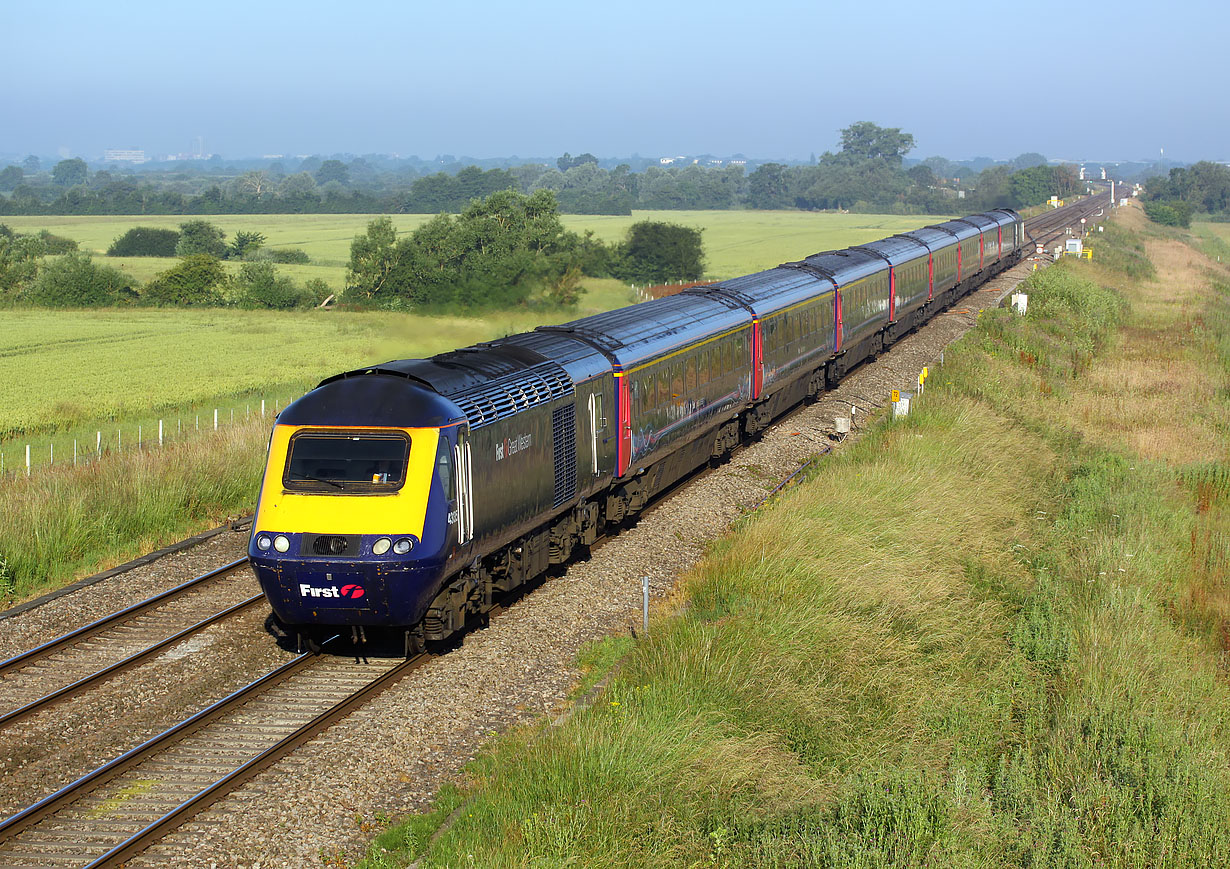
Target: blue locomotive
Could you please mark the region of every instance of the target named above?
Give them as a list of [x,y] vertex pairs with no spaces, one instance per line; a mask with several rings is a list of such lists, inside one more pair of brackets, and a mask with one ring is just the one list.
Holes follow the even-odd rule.
[[370,625],[404,630],[407,648],[447,637],[491,609],[495,600],[595,541],[606,527],[637,513],[650,498],[705,462],[721,459],[791,406],[817,394],[979,284],[1021,259],[1025,238],[1023,221],[1014,211],[996,210],[807,259],[634,306],[419,360],[395,361],[330,377],[280,413],[273,431],[248,552],[279,629],[309,639],[344,627],[358,636]]

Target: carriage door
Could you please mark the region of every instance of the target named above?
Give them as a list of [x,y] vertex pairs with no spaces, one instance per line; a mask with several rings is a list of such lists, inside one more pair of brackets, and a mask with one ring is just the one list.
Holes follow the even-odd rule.
[[472,460],[470,442],[467,431],[463,428],[459,433],[457,443],[454,447],[454,461],[457,496],[456,502],[457,524],[457,543],[459,547],[468,545],[474,535],[472,468]]
[[605,425],[605,421],[601,416],[600,406],[603,396],[598,392],[594,392],[589,395],[588,404],[590,440],[591,474],[595,477],[599,476],[599,441],[601,432]]

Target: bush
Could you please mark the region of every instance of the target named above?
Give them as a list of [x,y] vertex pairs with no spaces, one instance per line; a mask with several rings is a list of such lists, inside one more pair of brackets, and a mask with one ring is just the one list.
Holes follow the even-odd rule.
[[238,275],[232,280],[230,297],[233,303],[242,308],[287,310],[311,305],[311,300],[305,290],[288,277],[278,275],[273,264],[269,262],[249,262],[242,265]]
[[69,238],[52,234],[47,229],[39,230],[38,238],[43,247],[44,256],[56,256],[78,251],[79,247],[78,242]]
[[1191,204],[1178,200],[1173,200],[1168,202],[1154,201],[1148,201],[1144,203],[1144,209],[1148,218],[1154,222],[1162,225],[1189,228],[1194,210]]
[[72,252],[48,261],[24,295],[24,300],[47,307],[93,307],[113,305],[136,297],[131,278],[119,270],[108,266],[95,265],[88,254]]
[[300,249],[288,248],[290,249],[271,249],[266,252],[271,262],[281,264],[307,264],[310,262],[308,254],[304,251]]
[[107,250],[107,256],[126,257],[142,256],[163,257],[174,257],[177,252],[177,246],[180,240],[180,234],[177,230],[148,227],[134,227],[115,240]]
[[204,254],[217,259],[224,259],[229,251],[225,242],[225,233],[215,225],[203,220],[193,220],[181,224],[179,240],[176,247],[176,255],[184,257],[196,254]]
[[140,298],[143,303],[155,305],[202,306],[219,305],[223,302],[220,290],[226,276],[222,264],[217,258],[204,254],[191,254],[183,258],[181,262],[156,276],[145,288]]

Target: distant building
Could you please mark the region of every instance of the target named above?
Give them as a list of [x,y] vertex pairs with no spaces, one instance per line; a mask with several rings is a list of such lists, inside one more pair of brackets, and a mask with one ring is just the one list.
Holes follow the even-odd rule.
[[147,162],[147,158],[144,150],[138,149],[105,149],[103,156],[103,162],[125,162],[137,164]]

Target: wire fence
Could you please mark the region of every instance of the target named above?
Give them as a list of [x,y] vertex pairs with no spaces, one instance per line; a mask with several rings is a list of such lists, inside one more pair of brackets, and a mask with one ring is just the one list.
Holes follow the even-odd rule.
[[114,422],[98,426],[91,432],[78,429],[74,433],[25,439],[11,439],[0,444],[0,478],[31,475],[57,468],[90,464],[121,453],[153,450],[210,436],[259,415],[271,425],[278,412],[295,398],[279,396],[271,399],[255,398],[239,404],[220,404],[211,408],[196,408],[160,418],[154,416],[130,423]]

